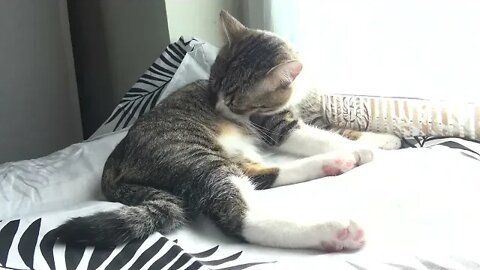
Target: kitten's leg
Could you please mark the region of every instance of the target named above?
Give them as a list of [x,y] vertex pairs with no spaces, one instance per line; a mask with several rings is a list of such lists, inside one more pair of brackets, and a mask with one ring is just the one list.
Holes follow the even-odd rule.
[[401,146],[401,139],[393,134],[382,133],[378,133],[362,131],[358,131],[350,129],[339,128],[337,129],[332,129],[332,131],[337,133],[350,140],[357,141],[362,144],[368,146],[388,150],[399,149]]
[[312,156],[318,154],[339,150],[350,150],[376,147],[359,140],[351,140],[331,131],[319,129],[302,123],[299,128],[295,130],[293,130],[286,140],[279,146],[279,150],[289,153],[301,156]]
[[285,163],[279,166],[279,172],[278,176],[273,183],[272,187],[287,185],[303,182],[327,176],[332,176],[344,173],[352,169],[357,166],[370,162],[373,157],[373,153],[369,150],[359,150],[355,151],[336,151],[325,154],[321,154],[308,157]]
[[276,181],[279,176],[280,171],[280,167],[273,166],[269,166],[265,164],[256,162],[249,161],[245,161],[239,164],[239,165],[242,170],[251,180],[254,184],[256,189],[267,189],[272,187]]
[[283,163],[276,166],[269,166],[259,163],[245,162],[240,165],[245,175],[249,176],[257,189],[263,189],[304,182],[327,176],[339,175],[353,169],[354,167],[371,161],[373,155],[371,151],[367,150],[357,150],[359,151],[343,152],[338,151],[325,154],[321,154],[292,161]]
[[246,176],[232,175],[221,181],[217,182],[210,190],[211,194],[205,194],[205,212],[225,233],[242,238],[248,242],[266,246],[289,248],[309,248],[329,251],[353,250],[361,248],[364,242],[364,232],[355,222],[345,219],[322,217],[321,213],[314,218],[310,214],[306,215],[297,210],[302,207],[277,208],[277,204],[269,198],[263,192],[254,190],[254,186]]

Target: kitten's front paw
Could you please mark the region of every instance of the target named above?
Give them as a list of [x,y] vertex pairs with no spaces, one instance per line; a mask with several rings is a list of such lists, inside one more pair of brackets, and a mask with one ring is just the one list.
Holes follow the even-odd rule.
[[341,174],[346,172],[352,169],[357,166],[367,163],[373,160],[373,152],[370,150],[365,150],[361,149],[363,150],[358,150],[353,152],[343,153],[335,153],[334,158],[330,159],[324,164],[322,168],[326,176],[333,176]]
[[355,250],[359,249],[363,246],[365,242],[364,237],[364,232],[355,222],[351,221],[347,225],[340,222],[334,222],[322,224],[317,227],[320,240],[318,246],[315,247],[326,252],[337,252],[347,250]]
[[383,142],[380,146],[381,149],[387,150],[391,150],[400,149],[401,147],[401,142],[402,142],[400,138],[394,135],[390,134],[381,134],[383,138]]
[[355,156],[357,163],[357,165],[363,165],[363,164],[371,162],[373,159],[373,153],[371,150],[365,149],[361,149],[353,152],[353,153]]
[[401,146],[401,139],[395,135],[383,133],[377,133],[367,132],[369,133],[365,133],[360,137],[358,141],[363,144],[369,146],[386,150],[392,150],[399,149]]

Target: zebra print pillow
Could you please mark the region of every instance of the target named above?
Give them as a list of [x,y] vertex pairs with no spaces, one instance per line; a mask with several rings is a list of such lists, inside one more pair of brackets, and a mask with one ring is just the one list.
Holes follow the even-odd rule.
[[169,44],[163,52],[127,92],[106,121],[101,126],[89,139],[98,137],[98,136],[126,128],[132,125],[138,117],[153,108],[160,100],[161,95],[172,79],[187,53],[191,52],[199,45],[205,43],[194,38],[190,38],[180,37],[178,41]]

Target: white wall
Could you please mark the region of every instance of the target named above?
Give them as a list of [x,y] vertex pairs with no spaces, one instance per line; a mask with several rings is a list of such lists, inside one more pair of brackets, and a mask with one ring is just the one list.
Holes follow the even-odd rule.
[[223,39],[221,35],[221,29],[218,23],[220,9],[224,9],[230,12],[232,15],[241,20],[242,14],[241,5],[243,1],[239,0],[165,0],[168,21],[170,40],[175,42],[181,36],[192,36],[200,38],[216,46],[221,46],[223,43]]
[[[313,62],[320,86],[324,91],[340,93],[422,97],[426,98],[463,99],[480,102],[480,1],[474,0],[340,0],[336,1],[319,0],[298,2],[301,9],[299,15],[300,26],[298,32],[304,37],[303,44],[308,53],[307,61]],[[292,20],[285,16],[282,20]]]

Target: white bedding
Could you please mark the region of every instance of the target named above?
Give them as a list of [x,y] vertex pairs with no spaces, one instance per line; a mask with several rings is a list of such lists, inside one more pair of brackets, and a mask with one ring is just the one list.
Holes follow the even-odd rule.
[[[404,149],[396,151],[378,151],[374,161],[340,176],[325,178],[305,183],[263,191],[266,198],[278,207],[294,208],[298,212],[307,212],[313,215],[339,214],[355,220],[365,228],[367,244],[362,250],[354,253],[322,254],[316,251],[276,249],[244,244],[224,236],[207,220],[201,219],[169,236],[168,242],[159,233],[140,243],[121,246],[110,252],[91,248],[84,249],[56,244],[51,238],[52,230],[68,218],[117,207],[121,205],[103,201],[99,183],[104,163],[113,148],[125,135],[126,131],[110,132],[134,121],[138,115],[127,117],[117,114],[113,121],[107,121],[96,133],[94,139],[74,145],[43,158],[0,165],[0,259],[0,269],[4,266],[14,269],[86,269],[90,268],[107,269],[159,269],[162,262],[168,269],[244,269],[249,266],[254,269],[480,269],[480,253],[477,246],[480,241],[479,195],[480,185],[478,177],[480,166],[479,156],[467,150],[462,151],[440,146]],[[175,46],[189,51],[167,85],[162,85],[164,94],[152,85],[139,82],[134,87],[143,87],[160,99],[172,91],[193,80],[207,77],[215,51],[195,41],[181,40]],[[455,146],[456,140],[419,140],[424,147],[439,144]],[[457,140],[458,146],[479,147],[479,143]],[[211,251],[199,254],[194,253],[207,250]],[[172,241],[178,238],[178,246]],[[152,98],[144,98],[146,103]],[[125,122],[120,119],[132,119]]]
[[[166,237],[177,240],[180,246],[187,251],[196,252],[220,245],[219,250],[213,255],[221,257],[243,251],[239,259],[221,265],[225,267],[229,263],[277,261],[276,263],[256,265],[252,269],[361,269],[399,269],[387,264],[403,265],[409,269],[438,269],[425,267],[431,264],[441,265],[445,269],[480,269],[480,253],[477,248],[480,241],[480,203],[478,173],[480,169],[480,162],[457,151],[443,146],[431,148],[405,149],[394,151],[378,151],[375,160],[343,175],[325,178],[305,183],[262,191],[278,207],[288,207],[320,215],[331,212],[353,218],[365,228],[367,244],[361,251],[353,253],[327,254],[306,250],[285,250],[248,245],[223,236],[204,218]],[[114,146],[127,133],[123,131],[86,142],[74,145],[44,158],[0,165],[0,214],[0,229],[11,220],[22,218],[12,246],[17,246],[22,234],[33,221],[42,216],[41,236],[68,218],[118,206],[120,205],[101,201],[99,182],[104,161]],[[11,248],[7,266],[25,269],[25,264],[16,248]],[[35,269],[49,269],[41,253],[35,252]],[[85,269],[91,249],[86,250],[78,269]],[[161,236],[155,235],[143,244],[145,249]],[[61,259],[56,261],[58,270],[65,267]],[[55,251],[55,258],[63,258],[60,248]]]

